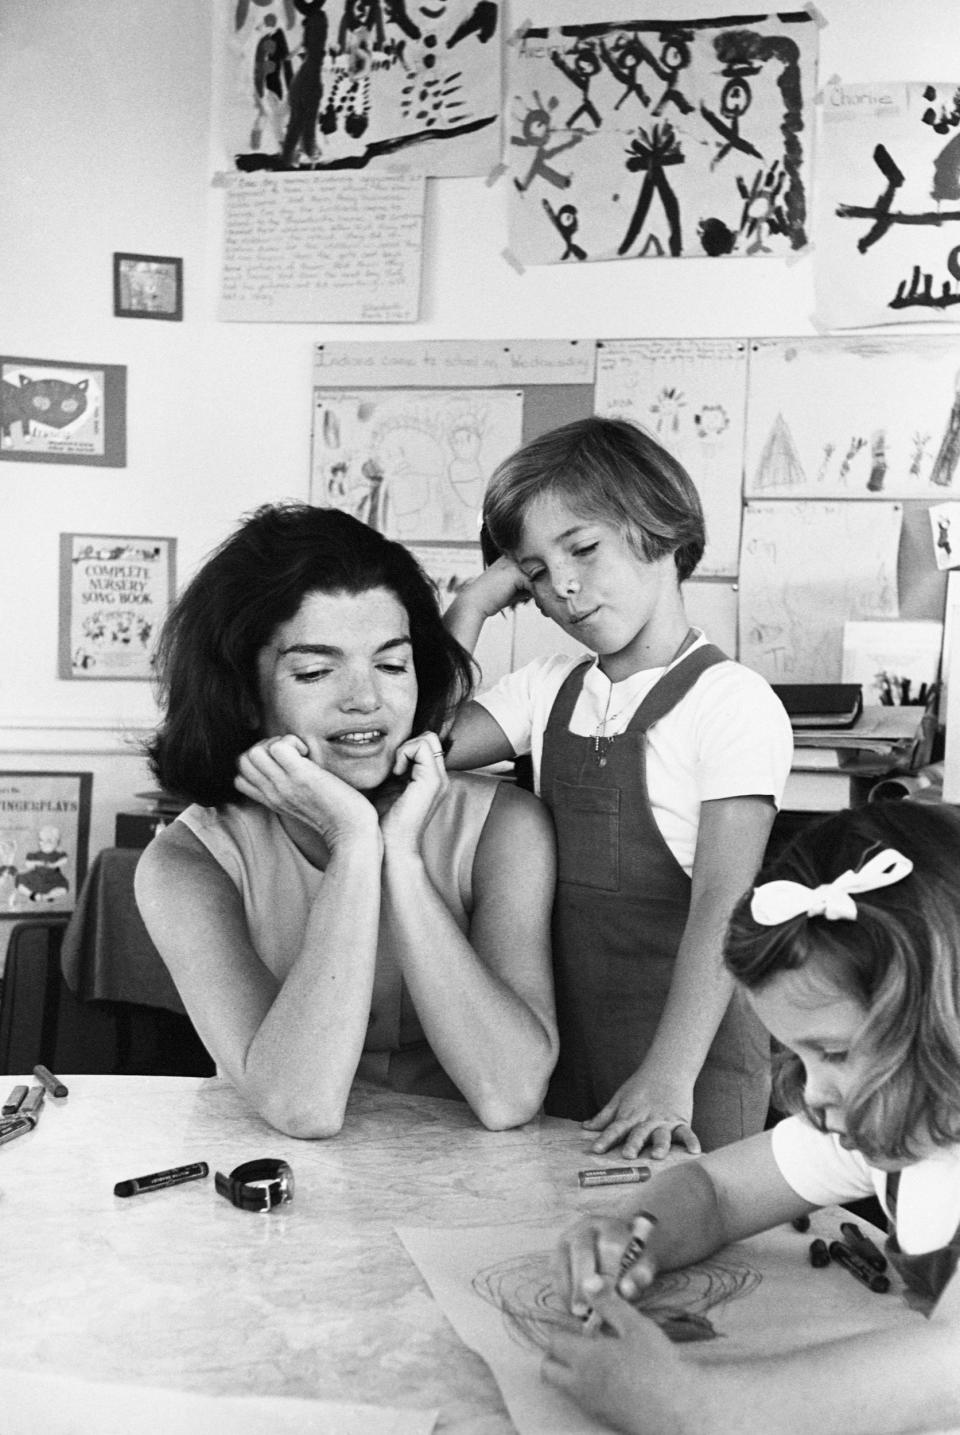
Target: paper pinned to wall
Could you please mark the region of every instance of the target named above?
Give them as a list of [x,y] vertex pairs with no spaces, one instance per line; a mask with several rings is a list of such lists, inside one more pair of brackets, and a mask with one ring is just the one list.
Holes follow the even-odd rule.
[[960,457],[960,360],[956,342],[943,336],[897,337],[853,336],[751,340],[745,462],[745,489],[748,497],[885,498],[949,497]]
[[520,445],[524,397],[521,390],[491,389],[453,390],[314,390],[311,502],[349,511],[385,535],[401,541],[479,542],[480,511],[485,487],[496,465]]
[[775,683],[841,680],[843,623],[847,620],[898,617],[897,563],[903,506],[895,503],[782,501],[748,503],[745,509],[740,569],[739,660]]
[[[935,620],[887,621],[852,621],[844,624],[841,681],[862,684],[864,704],[880,704],[883,689],[882,674],[901,683],[901,700],[907,703],[925,703],[933,686],[939,678],[944,628],[943,623]],[[903,680],[907,683],[907,697],[902,696]]]
[[682,463],[696,486],[703,505],[707,536],[707,548],[696,573],[701,577],[737,574],[740,533],[744,430],[747,381],[747,341],[743,339],[605,340],[598,346],[595,413],[631,420],[647,430]]
[[827,85],[817,109],[817,179],[813,231],[817,235],[814,272],[817,319],[830,328],[957,320],[960,301],[960,211],[956,205],[960,139],[956,126],[960,109],[960,88],[954,83]]
[[410,322],[419,317],[425,182],[422,177],[291,174],[235,175],[226,186],[222,277],[218,317],[222,320],[282,322]]

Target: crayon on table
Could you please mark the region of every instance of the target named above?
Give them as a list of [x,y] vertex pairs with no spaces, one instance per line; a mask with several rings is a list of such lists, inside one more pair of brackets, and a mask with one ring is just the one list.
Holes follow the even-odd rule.
[[208,1162],[201,1161],[118,1182],[114,1187],[114,1195],[120,1197],[128,1197],[136,1194],[153,1191],[190,1181],[206,1177],[209,1172]]
[[853,1222],[841,1222],[840,1230],[845,1242],[853,1252],[875,1270],[881,1273],[885,1272],[887,1268],[887,1259],[873,1241]]
[[614,1166],[603,1168],[588,1168],[578,1172],[578,1182],[581,1187],[590,1187],[623,1184],[643,1183],[650,1179],[651,1173],[650,1166],[643,1164],[625,1166]]
[[877,1272],[858,1257],[841,1241],[832,1241],[829,1246],[829,1253],[831,1257],[870,1289],[878,1293],[889,1291],[890,1285],[889,1278]]
[[816,1238],[810,1243],[808,1254],[810,1265],[816,1268],[824,1268],[830,1265],[830,1254],[826,1241],[821,1238]]
[[43,1086],[39,1085],[30,1088],[19,1109],[19,1115],[28,1116],[37,1121],[41,1114],[45,1097],[45,1090]]
[[6,1117],[16,1115],[23,1101],[27,1097],[28,1089],[26,1085],[18,1084],[12,1088],[2,1107],[2,1116]]
[[69,1094],[67,1086],[44,1065],[40,1064],[33,1067],[33,1074],[50,1095],[57,1098],[65,1098]]

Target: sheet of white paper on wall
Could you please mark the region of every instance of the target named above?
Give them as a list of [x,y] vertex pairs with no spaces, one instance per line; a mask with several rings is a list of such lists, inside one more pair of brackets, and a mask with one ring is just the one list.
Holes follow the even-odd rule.
[[224,227],[219,320],[293,323],[412,322],[419,318],[425,183],[423,177],[382,174],[374,176],[301,173],[232,175],[224,193]]
[[851,620],[899,617],[897,561],[902,520],[902,504],[869,502],[770,501],[748,503],[745,509],[739,583],[739,660],[775,683],[837,681],[841,678],[843,623]]
[[960,256],[956,206],[960,137],[956,130],[957,84],[956,80],[942,83],[827,85],[817,108],[817,181],[814,191],[813,230],[817,240],[813,257],[817,320],[828,328],[957,320],[960,297]]
[[865,705],[875,705],[881,702],[881,673],[908,683],[908,702],[921,702],[919,695],[926,688],[926,694],[939,678],[944,624],[933,620],[894,620],[890,621],[857,621],[844,623],[841,681],[862,684]]
[[311,502],[347,510],[387,536],[402,542],[479,543],[479,515],[487,483],[496,466],[521,444],[524,392],[505,389],[383,389],[333,390],[313,389]]
[[697,488],[703,506],[707,537],[706,550],[697,570],[699,577],[736,575],[739,554],[748,343],[743,339],[604,340],[598,344],[594,411],[601,416],[628,419],[652,434],[685,468]]
[[944,625],[944,634],[939,712],[940,720],[946,725],[945,740],[943,801],[960,803],[960,681],[954,681],[954,675],[960,672],[960,570],[952,570],[948,573]]
[[949,499],[960,455],[960,404],[957,387],[960,353],[956,341],[940,335],[842,336],[750,340],[749,381],[745,446],[745,490],[747,498]]
[[644,6],[646,18],[624,18],[621,9],[592,4],[588,21],[570,24],[527,25],[508,47],[503,162],[509,173],[506,185],[510,250],[522,264],[577,264],[594,260],[718,256],[762,257],[795,253],[809,241],[806,226],[818,32],[812,16],[804,10],[730,18],[694,16],[669,29]]
[[960,502],[951,502],[932,506],[928,509],[930,521],[934,556],[938,569],[945,570],[960,566]]

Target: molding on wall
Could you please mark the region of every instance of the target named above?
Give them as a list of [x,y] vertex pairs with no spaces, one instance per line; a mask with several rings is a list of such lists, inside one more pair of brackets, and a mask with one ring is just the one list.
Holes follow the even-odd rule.
[[154,730],[151,723],[125,724],[84,717],[63,717],[53,718],[48,715],[40,717],[0,718],[0,751],[21,753],[99,753],[140,758],[139,744]]

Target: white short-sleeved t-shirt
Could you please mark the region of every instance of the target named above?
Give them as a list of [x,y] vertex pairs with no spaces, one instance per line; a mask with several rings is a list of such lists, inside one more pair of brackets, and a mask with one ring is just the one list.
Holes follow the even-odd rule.
[[[835,1134],[818,1131],[806,1118],[799,1114],[780,1121],[772,1130],[772,1151],[779,1170],[792,1189],[805,1200],[819,1207],[875,1195],[889,1216],[886,1200],[886,1172],[871,1166],[860,1153],[844,1149]],[[960,1147],[948,1147],[901,1170],[897,1198],[896,1233],[899,1246],[906,1254],[917,1255],[943,1248],[952,1241],[960,1225]]]
[[[675,707],[649,730],[647,742],[647,787],[655,822],[672,852],[688,875],[692,870],[702,801],[749,795],[769,796],[779,806],[792,760],[794,739],[785,709],[764,678],[731,659],[707,669]],[[535,789],[539,793],[543,735],[550,712],[564,679],[584,658],[556,655],[534,661],[506,677],[476,698],[503,730],[516,754],[531,754]],[[569,725],[576,735],[594,735],[606,715],[603,733],[608,737],[622,732],[645,697],[668,669],[647,669],[612,685],[594,662],[588,670]],[[707,640],[701,632],[685,656]]]

